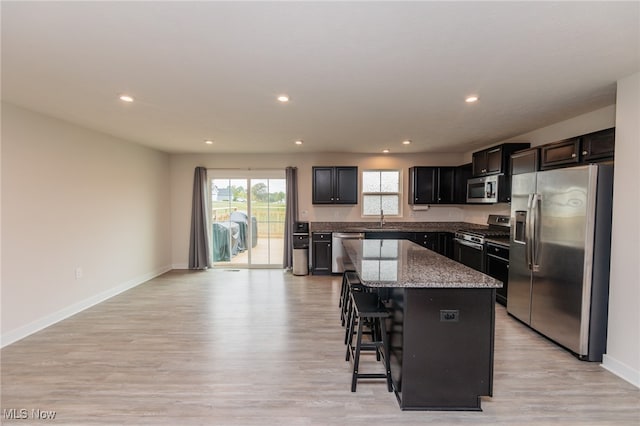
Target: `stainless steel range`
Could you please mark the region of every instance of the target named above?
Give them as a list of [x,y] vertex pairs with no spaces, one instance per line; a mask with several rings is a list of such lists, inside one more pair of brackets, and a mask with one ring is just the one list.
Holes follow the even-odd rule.
[[489,238],[497,241],[504,240],[508,245],[508,240],[510,233],[510,216],[496,215],[489,215],[486,227],[470,229],[461,229],[455,232],[454,243],[454,259],[459,262],[465,265],[482,272],[486,272],[485,261],[485,243]]

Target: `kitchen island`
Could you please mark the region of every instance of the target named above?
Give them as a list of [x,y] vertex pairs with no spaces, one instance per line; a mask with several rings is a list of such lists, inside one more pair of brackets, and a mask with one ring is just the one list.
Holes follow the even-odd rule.
[[378,291],[391,313],[391,320],[388,326],[390,347],[389,352],[394,391],[403,410],[481,410],[479,397],[492,395],[495,300],[495,289],[503,286],[501,282],[407,240],[372,240],[344,240],[345,250],[363,284]]

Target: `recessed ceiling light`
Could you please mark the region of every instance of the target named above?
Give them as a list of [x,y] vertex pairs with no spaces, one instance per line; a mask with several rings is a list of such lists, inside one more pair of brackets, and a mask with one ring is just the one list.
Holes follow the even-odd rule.
[[211,145],[212,143],[213,145],[213,141],[211,140],[205,140],[205,144]]
[[478,97],[474,95],[470,95],[472,96],[468,96],[465,100],[465,102],[470,103],[472,103],[478,101]]
[[296,140],[294,143],[297,145],[302,145],[303,143],[303,141],[301,140]]
[[412,141],[410,140],[404,140],[402,143],[402,144],[407,145],[411,144]]
[[130,103],[134,101],[134,98],[128,95],[124,94],[120,96],[119,99],[125,102],[129,102]]
[[277,100],[283,103],[285,103],[289,101],[289,99],[288,95],[279,95],[277,98]]
[[385,153],[385,154],[390,152],[390,150],[388,149],[383,149],[383,151],[381,152]]

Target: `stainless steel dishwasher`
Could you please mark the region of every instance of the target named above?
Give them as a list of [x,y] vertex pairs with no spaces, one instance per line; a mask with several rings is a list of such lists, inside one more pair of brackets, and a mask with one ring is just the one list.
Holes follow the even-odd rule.
[[364,233],[354,232],[332,232],[332,273],[343,273],[345,269],[345,263],[349,264],[350,262],[342,244],[342,241],[346,239],[364,239]]

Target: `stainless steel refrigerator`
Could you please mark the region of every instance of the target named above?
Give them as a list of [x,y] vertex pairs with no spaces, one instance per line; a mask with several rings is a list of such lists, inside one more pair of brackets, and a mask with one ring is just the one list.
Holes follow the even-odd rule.
[[512,177],[511,225],[509,276],[507,307],[509,313],[542,334],[573,352],[582,360],[601,361],[606,345],[613,181],[613,167],[609,165],[589,165],[516,175]]

